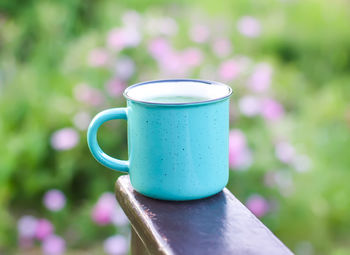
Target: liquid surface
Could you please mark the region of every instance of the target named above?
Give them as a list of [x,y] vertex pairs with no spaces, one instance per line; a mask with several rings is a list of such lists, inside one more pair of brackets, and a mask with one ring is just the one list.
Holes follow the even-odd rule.
[[207,101],[211,99],[207,97],[203,97],[177,96],[162,96],[160,97],[155,97],[147,98],[147,101],[155,103],[187,103],[196,102]]

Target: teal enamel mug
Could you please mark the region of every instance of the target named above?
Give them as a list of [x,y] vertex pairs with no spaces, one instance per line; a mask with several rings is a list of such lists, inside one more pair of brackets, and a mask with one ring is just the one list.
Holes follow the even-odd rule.
[[[133,187],[136,191],[148,197],[165,200],[191,200],[211,196],[221,191],[227,185],[229,170],[228,159],[229,105],[229,99],[233,89],[222,83],[200,80],[180,79],[178,80],[162,80],[139,83],[131,86],[125,90],[124,95],[127,100],[127,108],[114,108],[103,111],[96,115],[90,124],[87,135],[88,145],[92,154],[101,164],[114,170],[128,173]],[[105,122],[114,119],[123,119],[127,121],[128,131],[128,160],[119,160],[104,153],[98,144],[97,137],[98,128]]]

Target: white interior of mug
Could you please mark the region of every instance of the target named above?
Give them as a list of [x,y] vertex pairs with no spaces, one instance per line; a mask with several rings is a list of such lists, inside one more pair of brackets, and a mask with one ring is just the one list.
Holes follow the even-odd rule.
[[217,100],[223,98],[230,96],[233,90],[228,86],[224,84],[210,81],[192,80],[160,80],[158,81],[154,81],[136,84],[127,88],[124,93],[125,97],[131,100],[148,103],[169,103],[168,98],[178,98],[180,102],[172,101],[171,104],[193,103]]

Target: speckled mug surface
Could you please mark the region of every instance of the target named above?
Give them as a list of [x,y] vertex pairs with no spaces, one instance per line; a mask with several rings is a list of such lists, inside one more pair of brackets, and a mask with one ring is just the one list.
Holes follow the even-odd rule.
[[[229,86],[216,82],[200,80],[161,80],[141,83],[130,86],[125,90],[124,95],[127,100],[127,107],[109,109],[97,114],[90,124],[87,137],[90,150],[94,157],[102,164],[112,169],[129,173],[132,186],[140,193],[149,197],[166,200],[189,200],[203,198],[216,194],[224,188],[228,180],[228,143],[229,121],[229,99],[232,91]],[[97,132],[100,125],[111,119],[126,119],[128,124],[128,146],[129,160],[125,161],[113,158],[104,153],[99,146],[97,140]],[[206,98],[200,101],[179,102],[153,102],[152,98],[170,96]]]

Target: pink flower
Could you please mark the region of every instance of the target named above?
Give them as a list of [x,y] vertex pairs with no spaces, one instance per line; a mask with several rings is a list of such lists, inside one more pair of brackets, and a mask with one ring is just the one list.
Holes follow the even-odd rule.
[[172,48],[168,40],[167,40],[163,38],[157,38],[150,41],[150,42],[148,46],[148,50],[152,57],[156,59],[164,58],[166,56],[170,54],[171,51],[172,53]]
[[245,147],[246,147],[246,140],[245,136],[242,131],[241,131],[237,129],[234,129],[230,131],[229,136],[229,148],[232,149],[236,150],[237,149],[241,149]]
[[73,148],[78,144],[79,140],[79,135],[76,130],[75,130],[71,128],[64,128],[57,131],[55,131],[51,137],[51,146],[56,150],[68,150]]
[[65,253],[66,248],[66,244],[64,239],[56,235],[51,235],[43,240],[42,244],[42,248],[43,254],[48,255],[60,255]]
[[107,46],[112,49],[118,51],[119,51],[127,47],[135,47],[140,44],[141,39],[141,35],[139,31],[135,27],[131,26],[125,26],[127,27],[113,29],[108,33],[107,40]]
[[31,216],[22,216],[18,221],[17,225],[18,233],[20,237],[24,238],[23,241],[33,238],[35,236],[35,232],[38,224],[38,220],[35,217]]
[[249,86],[253,91],[257,92],[261,92],[265,91],[270,87],[272,72],[272,68],[268,64],[264,63],[257,65],[253,74],[248,82]]
[[261,196],[257,194],[253,194],[255,195],[251,195],[246,202],[246,205],[249,210],[257,217],[263,217],[269,210],[269,204],[266,200],[266,199]]
[[289,143],[285,142],[278,142],[275,146],[275,152],[276,156],[281,162],[286,163],[292,163],[295,157],[295,150],[293,146]]
[[127,57],[119,57],[116,62],[115,67],[116,76],[121,79],[123,80],[127,80],[128,79],[134,74],[135,70],[135,64],[134,62],[131,58]]
[[82,84],[78,84],[74,89],[74,95],[77,100],[84,103],[95,106],[99,106],[99,105],[103,104],[104,100],[104,96],[102,94],[98,89],[90,87],[90,86],[84,83],[80,83]]
[[121,96],[123,92],[126,87],[126,84],[122,81],[116,78],[115,78],[107,82],[106,86],[105,86],[110,96],[117,97]]
[[256,37],[258,37],[261,33],[261,26],[260,22],[256,19],[252,17],[248,16],[244,16],[238,21],[237,26],[238,30],[242,35],[253,38]]
[[108,238],[104,241],[104,245],[103,243],[105,253],[109,255],[122,255],[127,254],[129,246],[127,241],[126,238],[120,235],[116,235]]
[[260,113],[261,103],[259,99],[253,96],[243,96],[238,102],[238,107],[241,113],[246,116],[251,117],[256,115]]
[[107,63],[109,59],[108,53],[106,50],[99,48],[93,50],[89,53],[88,60],[88,64],[93,67],[98,67],[105,66]]
[[223,38],[219,38],[214,41],[212,45],[212,49],[215,55],[219,57],[227,57],[232,51],[232,44],[230,41],[230,40]]
[[252,163],[252,154],[246,143],[246,139],[244,135],[241,131],[236,129],[237,130],[231,130],[229,136],[229,163],[231,168],[243,169],[247,169]]
[[92,219],[99,225],[106,225],[112,222],[112,218],[116,209],[117,204],[114,196],[113,193],[104,193],[99,199],[95,206],[94,207],[92,213]]
[[163,73],[164,75],[181,76],[185,75],[189,69],[189,66],[183,63],[181,54],[180,54],[176,52],[173,52],[168,54],[166,58],[162,58],[158,60],[158,65],[160,69]]
[[122,50],[125,46],[125,34],[122,29],[116,28],[114,29],[113,29],[108,33],[107,40],[107,45],[110,49],[117,50],[117,51]]
[[261,112],[262,115],[266,120],[273,121],[280,119],[284,114],[284,109],[282,105],[278,102],[272,99],[266,99],[262,101],[262,105]]
[[207,41],[209,39],[210,33],[209,28],[206,26],[201,24],[197,24],[193,26],[192,26],[189,32],[190,39],[195,42],[199,43],[203,43]]
[[86,130],[89,125],[90,121],[91,121],[91,117],[89,113],[82,111],[84,112],[80,112],[75,115],[74,114],[73,122],[76,128],[78,128],[80,130]]
[[195,67],[201,64],[201,63],[203,59],[203,55],[201,51],[197,48],[188,48],[182,52],[182,58],[183,64],[188,66],[191,67]]
[[57,211],[61,210],[65,206],[66,200],[65,196],[60,190],[52,189],[45,193],[43,200],[43,202],[46,208],[52,211]]
[[139,45],[141,41],[141,34],[139,30],[134,27],[128,26],[124,28],[125,37],[124,42],[125,40],[125,47],[135,47]]
[[53,234],[54,227],[53,226],[51,222],[46,219],[39,219],[36,229],[35,237],[39,240],[44,240],[44,239],[52,234]]
[[111,222],[112,212],[107,208],[102,207],[104,206],[98,205],[96,206],[95,206],[92,213],[92,217],[93,221],[94,221],[99,225],[106,225],[110,223]]
[[157,61],[160,69],[164,75],[168,75],[179,76],[185,75],[191,68],[198,66],[202,62],[203,58],[203,54],[199,49],[195,48],[188,48],[182,52],[178,52],[174,51],[168,41],[164,39],[159,38],[152,41],[149,45],[149,52]]
[[238,64],[235,60],[231,59],[232,60],[228,60],[222,63],[219,68],[219,75],[220,79],[227,81],[228,81],[235,79],[238,75],[240,70],[240,68]]

